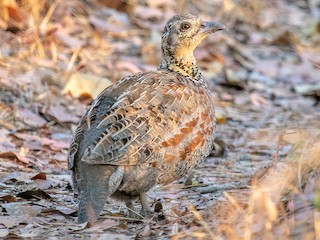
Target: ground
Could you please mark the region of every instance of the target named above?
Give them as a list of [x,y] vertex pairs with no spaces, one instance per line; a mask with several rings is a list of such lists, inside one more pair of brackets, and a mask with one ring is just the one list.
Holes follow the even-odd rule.
[[[9,239],[256,239],[314,239],[320,236],[320,176],[319,172],[320,154],[320,1],[291,0],[253,1],[238,0],[192,1],[141,0],[115,1],[107,0],[77,1],[5,0],[0,3],[0,227],[0,238]],[[155,213],[152,218],[135,221],[127,217],[127,209],[120,203],[108,201],[98,222],[90,228],[76,223],[76,204],[67,167],[67,155],[70,142],[77,123],[93,99],[107,86],[130,74],[156,69],[161,57],[160,48],[161,33],[165,23],[172,15],[180,12],[188,12],[206,19],[222,22],[229,28],[229,32],[220,32],[212,35],[197,48],[195,56],[216,102],[216,112],[217,122],[216,143],[211,155],[186,178],[166,186],[157,186],[148,193],[148,199]]]

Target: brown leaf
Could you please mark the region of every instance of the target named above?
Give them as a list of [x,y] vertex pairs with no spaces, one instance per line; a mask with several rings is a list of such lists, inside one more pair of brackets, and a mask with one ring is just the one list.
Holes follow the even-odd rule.
[[7,9],[10,17],[14,20],[18,22],[21,22],[25,20],[26,16],[22,9],[17,7],[15,7],[7,6]]
[[2,206],[10,216],[19,216],[19,218],[23,221],[24,221],[28,218],[33,217],[38,215],[41,211],[40,209],[43,207],[32,205],[34,206],[29,206],[25,204],[27,203],[21,202],[11,202],[13,203],[9,203],[1,204],[1,208]]
[[24,163],[29,164],[31,162],[29,158],[22,156],[19,154],[14,152],[8,151],[10,152],[6,152],[0,153],[0,158],[3,158],[16,159]]
[[0,153],[2,152],[11,151],[9,150],[14,150],[16,146],[16,145],[10,142],[11,138],[9,135],[9,131],[5,129],[0,129]]
[[51,150],[56,151],[61,151],[63,149],[68,149],[69,147],[69,142],[65,141],[58,141],[47,138],[41,138],[41,145],[44,146],[49,146]]
[[97,0],[95,1],[102,5],[109,7],[107,8],[112,8],[118,11],[122,12],[126,12],[132,3],[130,3],[126,1],[122,1],[106,0]]
[[74,123],[78,123],[80,119],[76,116],[71,113],[67,108],[61,105],[56,105],[54,106],[50,106],[49,110],[48,110],[47,114],[53,117],[58,121],[61,123],[67,123],[69,122]]
[[86,229],[85,232],[92,232],[103,231],[110,228],[118,225],[119,224],[118,221],[116,221],[112,219],[107,219],[102,222],[98,222],[96,223],[91,227]]
[[51,196],[42,190],[40,189],[36,189],[38,190],[29,190],[22,192],[18,194],[17,193],[17,197],[20,197],[26,199],[31,199],[36,197],[37,198],[51,199]]
[[25,221],[20,217],[22,216],[0,216],[0,224],[2,224],[8,228],[13,228],[11,227],[18,226],[21,222]]
[[76,210],[63,206],[57,206],[56,209],[57,210],[63,214],[66,215],[70,215],[74,213],[75,211]]
[[16,198],[14,196],[10,195],[7,195],[0,197],[1,200],[5,202],[16,202]]
[[32,180],[38,180],[36,179],[46,180],[47,178],[45,173],[41,172],[36,175],[30,178]]
[[144,238],[142,239],[147,238],[151,236],[151,229],[149,223],[148,226],[147,224],[139,234],[139,238],[140,237]]
[[36,179],[38,180],[34,180],[34,181],[37,185],[38,188],[42,190],[45,190],[53,187],[54,184],[55,186],[54,181],[50,180],[46,180]]
[[76,74],[73,74],[64,88],[62,92],[63,94],[70,93],[73,97],[78,98],[83,95],[87,94],[91,96],[93,99],[97,97],[100,93],[102,91],[107,87],[113,84],[109,79],[96,76],[97,75],[78,73],[74,73]]
[[154,208],[154,212],[161,212],[163,209],[162,203],[159,201],[158,200],[155,204]]
[[19,109],[18,109],[16,113],[17,113],[17,117],[21,119],[23,122],[31,127],[39,128],[44,126],[47,122],[47,121],[42,118],[42,117],[37,114],[36,114],[30,110],[25,108]]
[[55,208],[50,208],[42,209],[41,211],[41,215],[44,216],[51,215],[50,218],[51,218],[62,221],[64,220],[64,218],[60,219],[59,220],[60,216],[57,216],[57,214],[65,216],[71,216],[73,217],[77,215],[77,211],[71,209],[66,207],[59,206]]

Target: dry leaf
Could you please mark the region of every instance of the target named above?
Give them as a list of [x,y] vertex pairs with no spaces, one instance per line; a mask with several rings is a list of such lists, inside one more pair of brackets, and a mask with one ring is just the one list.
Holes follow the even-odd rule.
[[70,144],[70,142],[68,141],[58,141],[47,138],[42,138],[41,141],[41,145],[44,146],[49,146],[51,150],[56,151],[61,151],[63,149],[68,149]]
[[94,99],[107,87],[111,85],[112,85],[112,83],[109,79],[105,78],[103,78],[90,74],[76,73],[74,74],[73,74],[64,88],[62,92],[63,94],[70,93],[73,97],[78,98],[82,95],[89,95]]
[[100,232],[110,228],[118,225],[119,224],[118,221],[111,219],[107,219],[101,222],[98,222],[91,227],[86,229],[85,232]]
[[37,198],[51,199],[51,196],[42,190],[41,189],[37,189],[35,190],[29,190],[22,192],[18,194],[17,193],[17,197],[20,197],[26,199],[31,199],[36,197]]
[[17,117],[21,119],[23,122],[31,127],[40,128],[38,127],[42,127],[48,122],[42,118],[42,117],[28,109],[23,108],[22,110],[21,108],[16,111],[17,115]]
[[33,161],[32,160],[24,156],[22,156],[18,153],[13,152],[9,151],[11,152],[6,152],[0,153],[0,158],[16,159],[17,159],[22,162],[26,164],[28,164]]
[[27,203],[15,202],[11,202],[13,203],[9,203],[1,204],[1,207],[5,208],[7,212],[10,216],[19,216],[20,218],[25,220],[25,219],[36,216],[41,212],[41,207],[37,206],[29,206],[25,204]]
[[10,17],[16,21],[19,22],[21,22],[25,20],[26,16],[22,9],[16,6],[14,7],[8,6],[7,9]]
[[56,38],[60,41],[67,47],[73,49],[79,49],[84,46],[85,42],[81,40],[78,38],[71,36],[67,33],[62,31],[56,31],[55,34]]
[[17,201],[15,197],[11,195],[7,195],[0,197],[0,201],[1,200],[7,203],[14,202],[16,202]]
[[30,178],[31,180],[35,180],[39,179],[42,180],[46,180],[47,178],[45,173],[41,172],[36,175]]
[[9,230],[6,228],[1,228],[0,231],[0,237],[4,237],[3,238],[7,236],[9,234]]
[[0,224],[2,224],[8,228],[11,228],[18,225],[23,222],[24,222],[24,218],[23,220],[20,216],[0,216]]
[[76,116],[71,113],[70,112],[67,108],[61,105],[57,105],[53,106],[51,105],[47,113],[49,115],[53,117],[58,121],[61,123],[67,123],[69,122],[74,123],[78,123],[80,119]]

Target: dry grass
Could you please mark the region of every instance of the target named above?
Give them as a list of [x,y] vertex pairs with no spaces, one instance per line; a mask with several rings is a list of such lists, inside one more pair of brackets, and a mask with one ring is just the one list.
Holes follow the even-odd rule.
[[288,157],[277,162],[272,166],[265,170],[263,174],[259,173],[259,176],[253,177],[248,191],[240,190],[225,193],[226,201],[215,203],[213,207],[203,212],[206,217],[205,220],[199,219],[200,222],[207,221],[211,221],[212,231],[209,235],[205,229],[203,233],[206,237],[201,239],[241,239],[245,240],[258,239],[280,239],[298,238],[307,239],[318,239],[320,225],[319,205],[320,177],[319,173],[320,165],[320,136],[319,131],[304,131],[303,138],[292,139],[292,149]]

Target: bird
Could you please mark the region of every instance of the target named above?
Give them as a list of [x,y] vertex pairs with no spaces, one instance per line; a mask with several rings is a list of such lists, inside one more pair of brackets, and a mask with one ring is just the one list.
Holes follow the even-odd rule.
[[[210,34],[218,31],[228,29],[220,22],[204,21],[199,17],[186,13],[173,16],[165,25],[161,39],[162,58],[157,70],[138,73],[125,77],[102,91],[93,102],[78,124],[69,149],[68,158],[68,167],[71,172],[74,191],[78,198],[78,222],[92,224],[97,221],[105,204],[109,197],[125,202],[128,208],[130,218],[149,217],[151,213],[147,200],[147,192],[157,184],[168,184],[183,177],[209,155],[214,142],[214,134],[216,127],[214,101],[210,91],[197,65],[193,53],[196,47]],[[140,213],[135,211],[132,200],[140,199],[141,209]]]

